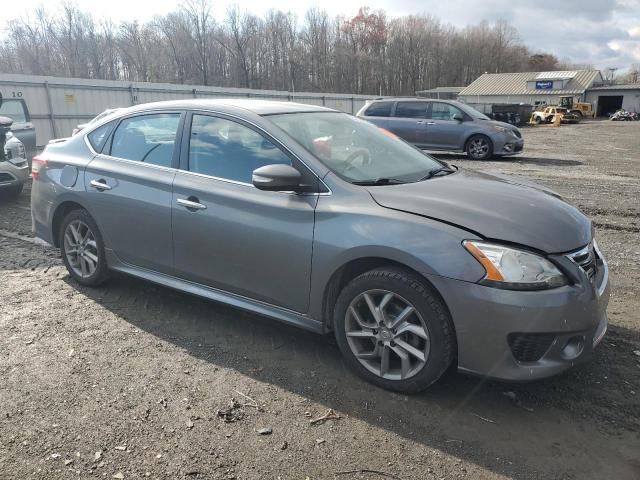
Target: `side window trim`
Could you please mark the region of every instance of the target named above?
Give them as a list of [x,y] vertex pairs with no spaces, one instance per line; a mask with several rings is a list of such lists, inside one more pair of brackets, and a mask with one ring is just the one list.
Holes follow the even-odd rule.
[[[186,111],[182,110],[162,110],[152,111],[137,112],[119,118],[113,121],[115,125],[111,130],[101,152],[97,152],[104,156],[122,161],[131,162],[149,167],[164,169],[175,169],[179,168],[181,145],[185,128]],[[166,167],[149,163],[124,158],[111,155],[114,134],[122,123],[123,121],[140,116],[151,115],[155,115],[159,114],[180,114],[172,155],[171,167]]]
[[199,115],[218,118],[237,123],[256,132],[271,142],[285,155],[291,160],[292,165],[300,170],[305,178],[313,179],[314,183],[318,186],[318,192],[313,194],[331,193],[329,189],[315,173],[301,160],[272,135],[258,126],[243,119],[226,113],[201,110],[192,110],[187,112],[184,121],[184,125],[180,153],[179,169],[185,173],[202,176],[229,183],[247,186],[254,188],[253,184],[194,172],[189,171],[189,156],[192,121],[194,115]]

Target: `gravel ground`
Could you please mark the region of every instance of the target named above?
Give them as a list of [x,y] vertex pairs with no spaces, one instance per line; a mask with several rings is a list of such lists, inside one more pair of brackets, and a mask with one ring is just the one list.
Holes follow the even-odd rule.
[[[257,316],[120,275],[100,289],[84,289],[70,280],[56,252],[31,238],[28,187],[17,201],[0,200],[0,479],[106,478],[303,479],[494,479],[501,478],[542,479],[639,479],[640,471],[640,352],[640,262],[640,123],[591,122],[573,126],[525,129],[525,154],[517,158],[482,163],[470,162],[458,155],[441,156],[459,166],[526,176],[558,191],[594,218],[599,243],[610,263],[614,291],[610,306],[610,330],[591,362],[555,378],[530,384],[508,385],[450,373],[427,392],[409,397],[386,392],[361,381],[345,370],[333,340],[283,326]],[[339,417],[311,423],[332,408]]]

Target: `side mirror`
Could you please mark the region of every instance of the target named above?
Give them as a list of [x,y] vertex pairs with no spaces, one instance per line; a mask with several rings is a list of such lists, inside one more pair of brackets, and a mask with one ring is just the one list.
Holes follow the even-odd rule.
[[300,172],[292,166],[284,164],[271,164],[259,168],[253,171],[252,178],[252,182],[255,187],[261,190],[268,191],[302,191],[302,176]]
[[464,119],[463,115],[459,113],[455,113],[452,117],[452,119],[457,121],[459,122],[463,122],[464,120]]

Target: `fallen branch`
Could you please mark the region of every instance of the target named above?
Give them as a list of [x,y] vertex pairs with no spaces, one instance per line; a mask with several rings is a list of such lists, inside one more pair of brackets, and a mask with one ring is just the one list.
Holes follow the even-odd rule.
[[481,416],[475,413],[472,413],[472,415],[473,415],[488,423],[495,424],[497,424],[497,422],[491,419],[484,417]]
[[395,475],[389,473],[376,470],[368,469],[360,469],[356,470],[336,472],[335,475],[342,475],[362,473],[371,473],[390,478],[397,480],[402,480],[401,478]]
[[325,414],[317,418],[310,420],[310,423],[313,425],[319,424],[331,419],[336,420],[340,419],[340,417],[333,409],[329,409]]
[[246,406],[255,408],[258,410],[260,410],[258,403],[252,398],[245,394],[237,390],[233,390],[240,395],[252,403],[244,403],[243,406]]

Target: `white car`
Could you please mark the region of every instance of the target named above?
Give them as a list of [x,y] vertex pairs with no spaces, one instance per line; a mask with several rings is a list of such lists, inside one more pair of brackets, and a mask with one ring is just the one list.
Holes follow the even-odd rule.
[[10,130],[12,123],[11,119],[4,117],[0,117],[0,195],[8,195],[12,197],[18,196],[22,191],[24,184],[29,179],[29,166],[27,161],[25,148],[23,144],[17,137],[12,134]]
[[109,115],[119,111],[125,107],[119,107],[115,108],[107,109],[99,114],[88,122],[82,124],[78,124],[72,131],[72,136],[76,134],[88,126],[104,118]]

